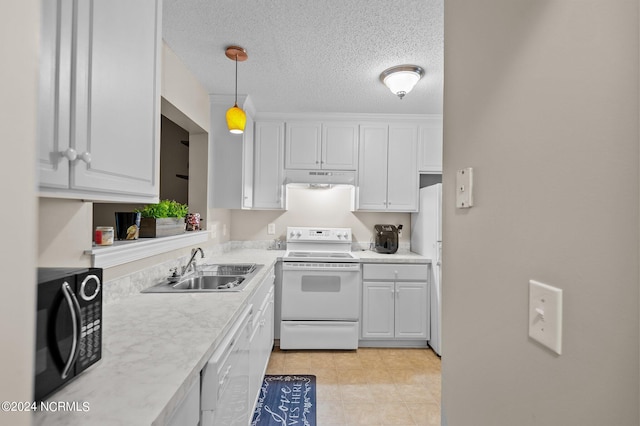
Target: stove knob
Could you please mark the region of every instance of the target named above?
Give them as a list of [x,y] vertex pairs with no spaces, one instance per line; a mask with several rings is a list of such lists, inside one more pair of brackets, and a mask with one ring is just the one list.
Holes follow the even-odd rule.
[[299,230],[297,233],[296,231],[296,237],[299,238],[300,238],[302,234],[301,233]]

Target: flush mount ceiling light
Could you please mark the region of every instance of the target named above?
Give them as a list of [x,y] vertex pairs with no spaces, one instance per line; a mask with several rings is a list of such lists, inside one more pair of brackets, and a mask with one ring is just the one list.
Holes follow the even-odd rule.
[[242,62],[248,59],[247,51],[243,48],[238,46],[230,46],[226,48],[225,54],[229,59],[234,60],[236,65],[235,88],[235,102],[233,107],[226,112],[226,119],[229,131],[235,134],[241,134],[244,132],[246,121],[246,115],[244,111],[237,106],[237,65],[238,61]]
[[380,74],[380,79],[389,89],[401,99],[412,90],[416,83],[421,79],[424,74],[424,69],[415,65],[399,65],[387,69]]

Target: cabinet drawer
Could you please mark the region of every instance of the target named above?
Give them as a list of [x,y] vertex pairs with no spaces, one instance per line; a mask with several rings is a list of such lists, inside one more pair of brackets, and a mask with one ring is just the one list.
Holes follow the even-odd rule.
[[424,264],[365,264],[363,267],[363,280],[407,280],[428,281],[428,265]]

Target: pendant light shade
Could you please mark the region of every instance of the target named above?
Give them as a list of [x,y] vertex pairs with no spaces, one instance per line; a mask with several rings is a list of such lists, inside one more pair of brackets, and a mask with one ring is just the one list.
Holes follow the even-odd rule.
[[415,65],[401,65],[392,67],[382,72],[379,79],[389,88],[391,92],[397,95],[401,99],[408,93],[409,93],[424,74],[424,69]]
[[234,106],[229,109],[226,113],[226,120],[229,131],[235,134],[241,134],[244,132],[246,121],[246,115],[244,111],[237,106],[237,65],[238,61],[245,61],[248,57],[246,50],[238,46],[229,46],[226,50],[225,55],[230,59],[234,60],[236,65],[235,88],[235,101]]
[[246,115],[244,111],[235,104],[235,105],[226,112],[226,119],[228,128],[231,133],[237,134],[241,134],[244,132],[246,121]]

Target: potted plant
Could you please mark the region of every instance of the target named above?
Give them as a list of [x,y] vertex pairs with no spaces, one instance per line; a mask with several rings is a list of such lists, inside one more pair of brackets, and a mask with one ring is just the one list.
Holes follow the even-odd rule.
[[141,213],[140,229],[139,236],[143,238],[150,238],[177,235],[185,232],[185,217],[188,212],[188,206],[172,200],[161,200],[159,203],[146,205],[143,209],[135,210]]

